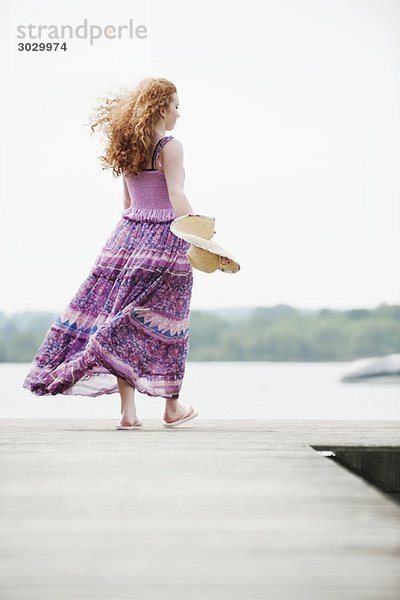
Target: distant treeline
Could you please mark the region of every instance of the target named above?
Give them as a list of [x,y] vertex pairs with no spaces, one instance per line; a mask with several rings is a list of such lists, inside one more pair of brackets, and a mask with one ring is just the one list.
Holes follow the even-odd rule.
[[344,311],[324,309],[311,313],[302,313],[294,308],[284,305],[256,308],[242,321],[228,323],[222,319],[201,311],[192,311],[190,325],[190,344],[188,360],[197,361],[243,360],[248,361],[344,361],[371,356],[377,356],[400,352],[400,306],[383,304],[372,310],[362,308]]
[[[380,356],[393,353],[400,353],[400,306],[383,304],[374,309],[359,308],[345,311],[332,310],[325,308],[318,311],[302,311],[286,305],[254,308],[205,310],[192,310],[190,318],[190,340],[188,361],[345,361],[372,356]],[[47,331],[58,315],[50,312],[24,312],[8,316],[0,312],[0,362],[31,362]]]

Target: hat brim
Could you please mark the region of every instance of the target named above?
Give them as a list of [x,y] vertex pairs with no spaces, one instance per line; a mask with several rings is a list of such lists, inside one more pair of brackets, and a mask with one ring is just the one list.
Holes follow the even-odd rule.
[[[188,220],[188,217],[198,217],[204,219],[209,219],[215,223],[215,218],[206,217],[202,215],[184,215],[174,220],[171,224],[170,229],[173,234],[196,247],[200,249],[211,253],[220,257],[218,270],[219,269],[224,272],[234,273],[240,270],[240,265],[233,255],[212,239],[207,239],[180,229],[183,228],[183,222]],[[182,225],[180,225],[180,221],[182,221]]]
[[206,250],[212,253],[236,262],[236,260],[231,253],[230,253],[225,249],[213,240],[205,240],[201,238],[197,238],[197,236],[191,236],[196,239],[191,240],[187,240],[195,246],[204,250]]
[[214,253],[224,257],[233,260],[237,260],[229,252],[213,240],[207,240],[193,234],[176,232],[172,232],[177,235],[177,237],[181,238],[197,247]]
[[[228,273],[236,273],[241,269],[239,264],[236,260],[224,256],[217,252],[213,252],[206,248],[202,248],[192,243],[186,254],[189,261],[195,268],[209,273],[218,269],[223,272]],[[207,254],[211,258],[206,258]],[[211,259],[212,256],[215,259]]]
[[220,263],[220,257],[216,255],[205,250],[200,249],[193,245],[191,245],[186,254],[188,260],[191,265],[195,268],[206,273],[211,273],[219,269]]
[[[215,221],[214,217],[209,217],[205,215],[196,214],[196,215],[189,214],[187,215],[182,215],[174,219],[170,226],[171,231],[178,237],[186,240],[186,236],[194,235],[200,239],[211,239],[214,233]],[[192,233],[194,229],[199,234],[197,235]]]

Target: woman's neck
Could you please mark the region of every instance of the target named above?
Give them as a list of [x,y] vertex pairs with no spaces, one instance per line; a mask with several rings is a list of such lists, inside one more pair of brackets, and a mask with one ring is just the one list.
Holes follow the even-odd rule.
[[166,134],[165,126],[159,125],[155,127],[154,132],[154,140],[156,141],[155,143],[160,139],[162,139]]

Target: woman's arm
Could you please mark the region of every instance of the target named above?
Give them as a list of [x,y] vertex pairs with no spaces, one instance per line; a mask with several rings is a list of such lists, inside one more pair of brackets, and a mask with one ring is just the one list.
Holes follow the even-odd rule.
[[183,190],[184,182],[183,159],[183,145],[176,139],[172,139],[166,144],[162,150],[162,162],[170,199],[172,205],[175,211],[178,216],[189,214],[195,214]]
[[123,181],[123,205],[124,209],[125,209],[129,208],[131,204],[131,200],[130,198],[128,189],[125,177],[123,176],[122,175]]

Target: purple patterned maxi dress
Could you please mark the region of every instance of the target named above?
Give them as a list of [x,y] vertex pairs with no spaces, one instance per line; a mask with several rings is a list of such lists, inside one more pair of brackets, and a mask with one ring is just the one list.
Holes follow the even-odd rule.
[[96,259],[89,274],[65,309],[52,324],[35,356],[22,386],[36,395],[52,395],[56,394],[94,396],[119,392],[116,376],[124,378],[140,392],[148,395],[177,399],[182,385],[189,345],[189,312],[193,282],[193,271],[185,253],[191,245],[170,232],[170,224],[177,216],[170,202],[166,181],[159,158],[161,149],[173,136],[168,136],[159,141],[153,156],[158,167],[142,171],[138,175],[127,177],[126,181],[131,199],[131,206],[125,210]]

